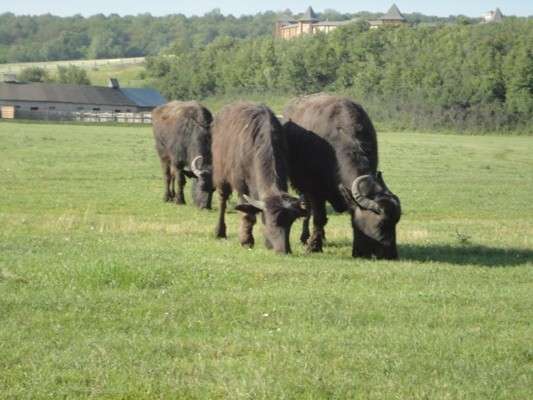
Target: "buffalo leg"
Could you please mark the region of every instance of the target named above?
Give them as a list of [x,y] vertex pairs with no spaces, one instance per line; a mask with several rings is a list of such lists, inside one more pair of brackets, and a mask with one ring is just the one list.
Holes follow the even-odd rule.
[[177,192],[175,196],[175,200],[176,204],[185,204],[184,188],[186,183],[186,179],[185,176],[181,170],[176,170],[176,174],[175,175],[177,179]]
[[373,247],[372,240],[356,227],[355,220],[353,212],[351,216],[352,222],[353,236],[352,257],[371,258],[373,251]]
[[225,238],[227,237],[226,233],[225,214],[228,199],[229,195],[223,191],[219,191],[220,202],[219,213],[219,217],[217,225],[215,230],[215,234],[217,238]]
[[163,171],[164,179],[164,185],[165,187],[163,200],[164,202],[168,202],[172,200],[171,183],[172,179],[170,167],[169,163],[166,161],[161,160],[161,166]]
[[313,218],[313,231],[307,243],[307,252],[322,252],[323,243],[325,234],[324,233],[324,227],[327,223],[327,217],[326,213],[325,200],[321,199],[311,199],[311,207]]
[[256,215],[251,213],[244,213],[241,218],[240,233],[239,231],[240,242],[243,247],[247,247],[252,248],[254,245],[253,228],[256,222]]
[[300,195],[300,199],[304,206],[306,213],[304,217],[303,218],[302,227],[302,231],[300,236],[300,240],[302,244],[306,245],[310,236],[309,221],[310,223],[311,213],[311,205],[306,195]]
[[170,191],[170,193],[171,199],[175,199],[176,194],[175,189],[175,176],[171,176]]

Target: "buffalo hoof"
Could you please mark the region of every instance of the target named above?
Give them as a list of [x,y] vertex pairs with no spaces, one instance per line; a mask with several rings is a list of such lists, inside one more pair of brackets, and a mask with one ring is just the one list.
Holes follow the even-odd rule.
[[320,237],[312,237],[308,242],[306,252],[311,253],[323,252],[323,245],[322,238]]
[[246,240],[240,242],[242,247],[250,249],[253,248],[255,243],[253,238],[249,239]]
[[175,202],[178,205],[184,205],[186,204],[185,199],[180,197],[176,197]]
[[323,250],[322,246],[307,246],[306,251],[308,253],[319,253],[323,252]]
[[300,241],[303,245],[307,245],[308,241],[310,237],[310,235],[307,231],[307,233],[302,233],[300,237]]
[[215,237],[219,239],[225,239],[227,238],[226,231],[226,227],[224,226],[220,227],[217,227],[215,231]]

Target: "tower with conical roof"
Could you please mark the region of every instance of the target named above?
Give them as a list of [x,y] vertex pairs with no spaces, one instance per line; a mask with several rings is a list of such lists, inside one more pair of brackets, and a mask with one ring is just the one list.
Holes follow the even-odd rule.
[[304,13],[303,16],[298,19],[299,31],[300,34],[309,33],[313,33],[313,24],[317,22],[318,22],[318,18],[316,14],[311,6],[310,5]]
[[398,26],[402,25],[407,24],[407,21],[400,11],[396,4],[393,4],[387,12],[387,13],[380,18],[376,20],[372,20],[368,21],[371,28],[376,28],[382,26]]
[[487,23],[499,23],[503,21],[503,15],[500,9],[496,8],[494,11],[490,11],[481,18],[483,18],[482,22]]
[[388,11],[381,19],[381,20],[386,21],[400,21],[405,22],[405,18],[400,11],[396,4],[393,4]]

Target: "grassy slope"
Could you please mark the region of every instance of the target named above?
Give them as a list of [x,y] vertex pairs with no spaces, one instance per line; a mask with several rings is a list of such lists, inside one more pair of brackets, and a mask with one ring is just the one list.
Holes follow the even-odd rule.
[[147,84],[146,80],[142,79],[140,76],[143,71],[144,73],[144,65],[131,65],[115,66],[111,65],[107,66],[100,66],[96,68],[92,67],[86,69],[92,85],[103,86],[107,86],[110,77],[117,78],[122,87],[145,87]]
[[296,242],[297,228],[293,233],[294,255],[285,257],[270,253],[261,244],[251,251],[240,249],[236,239],[238,214],[230,213],[228,241],[212,239],[216,214],[162,203],[162,182],[149,128],[138,128],[0,123],[0,393],[2,398],[230,398],[335,398],[526,399],[533,391],[533,295],[533,167],[531,138],[448,136],[380,133],[381,167],[390,186],[401,198],[405,214],[399,226],[401,263],[352,260],[348,216],[331,216],[327,227],[328,245],[324,254],[306,256]]

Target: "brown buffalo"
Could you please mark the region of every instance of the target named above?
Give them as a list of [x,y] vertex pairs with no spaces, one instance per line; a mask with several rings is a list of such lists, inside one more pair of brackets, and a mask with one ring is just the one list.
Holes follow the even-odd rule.
[[[212,122],[212,115],[207,109],[195,101],[185,102],[174,101],[158,107],[152,112],[152,122],[156,149],[159,156],[164,175],[165,184],[164,201],[174,201],[178,204],[186,204],[183,191],[186,181],[186,177],[193,178],[192,193],[193,201],[198,207],[210,209],[213,189],[212,184],[211,151],[211,133],[210,126]],[[179,190],[175,193],[175,183],[177,177]]]
[[[303,197],[310,210],[309,216],[304,219],[304,228],[300,239],[308,245],[308,251],[321,251],[324,237],[324,227],[327,222],[325,203],[329,202],[337,212],[350,211],[354,237],[352,256],[398,259],[396,240],[396,225],[400,219],[401,211],[399,198],[387,188],[381,174],[377,169],[378,163],[378,149],[375,130],[367,114],[361,106],[347,98],[320,93],[295,99],[289,103],[284,112],[286,122],[284,126],[289,143],[290,155],[290,176],[292,185]],[[309,233],[309,217],[311,213],[313,218],[313,233]]]
[[240,241],[242,245],[252,247],[254,244],[253,231],[257,213],[262,212],[263,222],[265,226],[265,238],[267,247],[282,253],[290,253],[289,235],[291,226],[297,217],[304,215],[298,199],[287,194],[288,166],[288,155],[287,142],[280,123],[268,107],[252,103],[241,102],[226,106],[216,115],[212,129],[213,137],[212,149],[213,159],[213,182],[220,196],[220,215],[216,230],[217,237],[226,238],[225,212],[227,201],[233,190],[239,194],[240,204],[235,208],[243,213],[240,231]]

